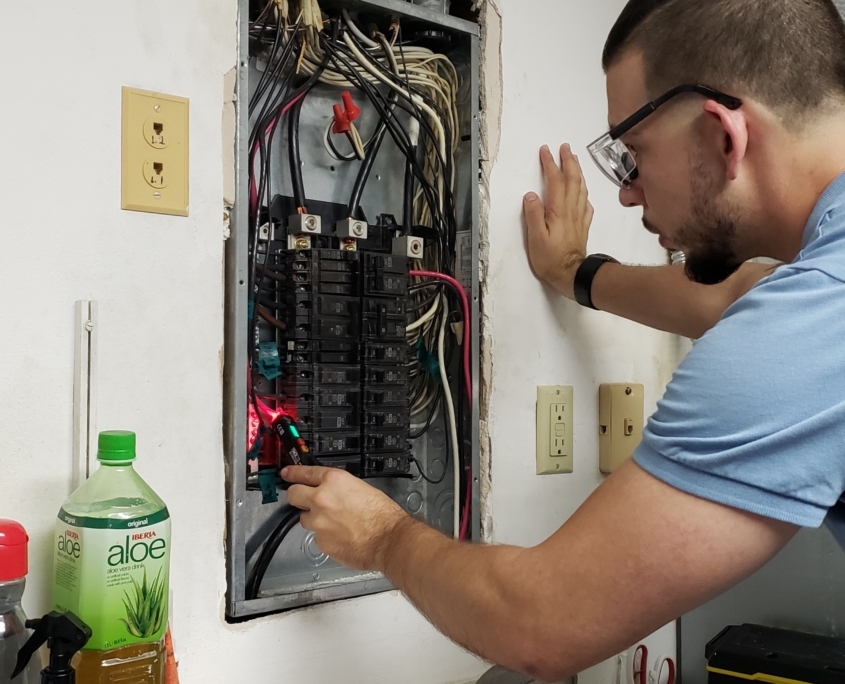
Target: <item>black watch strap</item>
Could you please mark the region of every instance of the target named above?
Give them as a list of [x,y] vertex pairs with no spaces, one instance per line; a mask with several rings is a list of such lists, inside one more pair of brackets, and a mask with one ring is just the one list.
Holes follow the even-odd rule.
[[593,254],[586,257],[576,272],[574,283],[574,292],[575,300],[582,306],[597,310],[592,301],[591,295],[592,285],[595,275],[601,266],[608,262],[615,263],[619,263],[616,259],[604,254]]

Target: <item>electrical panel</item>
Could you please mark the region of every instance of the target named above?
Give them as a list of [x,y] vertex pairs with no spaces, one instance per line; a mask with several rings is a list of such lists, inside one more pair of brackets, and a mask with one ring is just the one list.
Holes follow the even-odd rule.
[[233,620],[390,589],[389,581],[377,573],[352,571],[327,558],[287,504],[280,470],[300,453],[319,466],[343,469],[387,493],[411,514],[449,535],[473,541],[479,534],[477,371],[478,367],[478,25],[398,0],[320,1],[319,21],[292,6],[287,18],[274,0],[240,0],[240,63],[238,83],[237,191],[226,255],[225,439],[227,474],[227,617]]

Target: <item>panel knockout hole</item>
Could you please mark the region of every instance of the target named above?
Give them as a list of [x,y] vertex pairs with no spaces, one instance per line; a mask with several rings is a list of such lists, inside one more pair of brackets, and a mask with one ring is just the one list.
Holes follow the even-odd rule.
[[144,176],[147,183],[152,187],[156,189],[166,188],[169,183],[169,175],[165,173],[165,166],[163,162],[152,159],[148,159],[144,164]]

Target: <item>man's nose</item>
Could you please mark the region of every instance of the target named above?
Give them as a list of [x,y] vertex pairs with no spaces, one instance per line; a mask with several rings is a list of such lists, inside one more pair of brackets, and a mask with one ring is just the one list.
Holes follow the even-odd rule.
[[633,208],[639,206],[644,206],[645,202],[643,194],[635,180],[630,186],[623,188],[619,191],[619,200],[622,205],[627,208]]

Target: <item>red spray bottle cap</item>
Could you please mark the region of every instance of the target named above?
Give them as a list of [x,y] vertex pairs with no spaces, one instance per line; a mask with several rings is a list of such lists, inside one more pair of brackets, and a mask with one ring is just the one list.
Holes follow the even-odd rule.
[[23,579],[28,573],[27,549],[28,537],[23,527],[18,523],[12,520],[0,519],[0,582],[5,582]]

